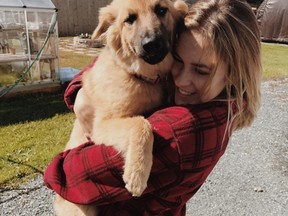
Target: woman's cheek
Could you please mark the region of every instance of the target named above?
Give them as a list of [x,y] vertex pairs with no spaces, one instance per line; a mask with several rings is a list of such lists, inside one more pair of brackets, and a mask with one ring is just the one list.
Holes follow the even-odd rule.
[[179,62],[174,62],[172,66],[172,68],[171,72],[174,79],[178,76],[179,76],[180,72],[181,74],[182,64],[178,63]]
[[208,102],[217,97],[224,89],[225,85],[224,85],[221,83],[220,82],[218,86],[211,86],[207,92],[203,94],[202,93],[201,99],[203,103]]

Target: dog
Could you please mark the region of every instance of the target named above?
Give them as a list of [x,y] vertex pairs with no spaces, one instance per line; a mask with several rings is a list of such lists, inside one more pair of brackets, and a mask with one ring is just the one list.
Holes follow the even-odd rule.
[[[83,74],[83,87],[78,91],[74,107],[76,119],[70,138],[65,149],[70,149],[90,140],[96,143],[103,143],[111,145],[123,155],[124,161],[124,170],[123,179],[126,185],[126,189],[134,196],[140,196],[146,188],[152,165],[153,133],[149,122],[142,115],[162,105],[164,97],[163,81],[171,68],[173,62],[173,58],[170,52],[174,41],[176,25],[184,16],[189,8],[183,0],[114,0],[107,6],[100,9],[98,25],[92,35],[92,39],[105,38],[106,44],[95,65]],[[57,196],[55,203],[55,210],[58,215],[96,215],[97,208],[91,205],[85,206],[73,204]]]

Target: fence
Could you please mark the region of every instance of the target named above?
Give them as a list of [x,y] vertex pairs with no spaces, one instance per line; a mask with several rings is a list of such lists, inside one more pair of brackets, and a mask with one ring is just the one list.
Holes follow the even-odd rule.
[[78,35],[82,33],[87,33],[91,34],[98,24],[98,20],[99,8],[105,6],[111,2],[111,0],[52,0],[55,5],[59,11],[58,22],[59,36],[74,36]]

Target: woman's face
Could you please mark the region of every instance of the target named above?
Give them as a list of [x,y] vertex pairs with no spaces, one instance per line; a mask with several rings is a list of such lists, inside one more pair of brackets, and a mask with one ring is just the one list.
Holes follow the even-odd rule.
[[187,30],[181,34],[176,48],[174,57],[175,61],[172,68],[172,73],[175,85],[175,102],[177,105],[194,104],[198,104],[210,101],[220,94],[224,88],[226,80],[225,76],[227,72],[227,66],[224,62],[218,61],[215,53],[208,49],[204,39],[198,31],[189,31]]

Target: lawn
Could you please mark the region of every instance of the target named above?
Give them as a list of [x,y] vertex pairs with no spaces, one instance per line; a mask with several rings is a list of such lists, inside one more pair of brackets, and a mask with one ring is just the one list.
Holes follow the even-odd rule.
[[[63,91],[56,94],[40,94],[20,97],[12,99],[0,99],[0,174],[0,188],[8,187],[12,187],[34,176],[42,173],[49,162],[58,152],[62,151],[69,137],[74,120],[74,116],[66,107],[63,101]],[[273,44],[263,44],[263,52],[264,80],[273,79],[281,79],[288,76],[288,65],[287,61],[288,51],[288,46]],[[93,57],[67,52],[60,52],[60,67],[72,67],[80,69],[87,65],[92,61]]]
[[56,94],[40,94],[22,97],[18,97],[17,100],[8,100],[0,102],[0,135],[1,139],[0,144],[0,187],[6,184],[13,185],[23,181],[37,174],[42,173],[46,166],[56,153],[62,150],[69,137],[73,122],[73,114],[69,112],[64,103],[62,93]]
[[267,43],[263,43],[262,46],[262,51],[263,71],[264,69],[263,78],[264,80],[275,79],[280,79],[288,76],[288,64],[287,60],[288,54],[288,45],[272,44]]
[[[68,140],[74,121],[74,116],[67,108],[63,100],[63,91],[55,94],[40,94],[28,95],[11,99],[0,99],[0,185],[0,189],[6,186],[12,187],[35,176],[42,173],[47,165],[57,153],[63,150],[65,145]],[[94,57],[68,52],[60,51],[60,67],[71,67],[80,69],[91,63]]]

